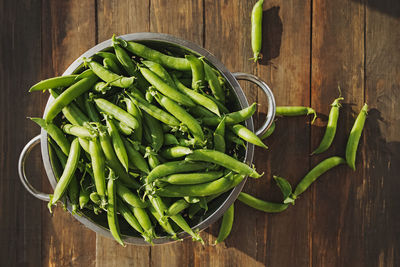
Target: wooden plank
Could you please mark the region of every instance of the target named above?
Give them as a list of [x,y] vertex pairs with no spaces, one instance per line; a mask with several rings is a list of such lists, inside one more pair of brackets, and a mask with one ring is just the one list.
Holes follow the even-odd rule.
[[[67,67],[78,57],[84,52],[95,44],[95,10],[94,1],[43,1],[42,30],[42,68],[43,72],[42,79],[62,74]],[[42,218],[43,222],[42,227],[43,231],[42,236],[42,258],[44,266],[58,266],[71,265],[94,266],[95,260],[95,234],[78,222],[69,214],[63,211],[61,207],[57,207],[54,211],[53,217],[50,215],[45,204],[43,204],[42,213]],[[52,192],[45,178],[43,183],[48,192]]]
[[[1,34],[0,47],[0,86],[1,90],[0,105],[0,149],[2,153],[0,164],[1,171],[0,184],[0,260],[3,266],[41,266],[41,219],[39,214],[42,205],[41,201],[31,196],[20,183],[17,172],[17,163],[20,152],[25,144],[38,133],[38,129],[33,126],[25,117],[39,114],[38,110],[43,104],[40,94],[32,95],[27,93],[29,86],[40,77],[40,65],[41,49],[40,44],[41,22],[40,18],[41,10],[40,1],[0,1]],[[34,185],[40,190],[40,179],[34,179],[41,176],[41,160],[36,148],[28,159],[27,174]]]
[[[118,35],[137,32],[144,32],[149,31],[149,7],[150,1],[105,1],[101,0],[97,2],[97,22],[98,26],[97,33],[99,42],[109,39],[114,33]],[[150,266],[150,248],[146,246],[142,246],[128,245],[124,248],[122,247],[113,240],[97,235],[96,240],[96,267],[105,266]]]
[[[153,32],[167,33],[196,43],[201,46],[203,43],[203,0],[185,1],[181,1],[177,0],[169,1],[156,0],[151,2],[150,11],[150,31]],[[155,246],[151,248],[151,265],[158,266],[189,266],[196,265],[194,259],[196,252],[201,248],[201,244],[193,244],[190,238],[183,240],[185,241],[161,246]],[[206,238],[203,233],[202,236]]]
[[400,101],[400,56],[397,51],[400,43],[400,5],[399,1],[372,1],[366,1],[366,61],[365,100],[370,106],[369,114],[357,161],[365,160],[363,164],[358,165],[364,180],[357,189],[357,204],[361,208],[357,210],[365,236],[362,248],[363,255],[368,266],[400,266],[400,258],[398,253],[400,246],[400,213],[400,198],[396,191],[400,186],[399,176],[400,170],[400,148],[399,137],[400,127],[399,123]]
[[[339,84],[342,90],[342,94],[345,99],[343,107],[340,112],[338,128],[333,146],[329,151],[321,155],[312,157],[312,166],[332,155],[344,156],[344,153],[348,135],[354,121],[353,111],[358,113],[364,100],[364,7],[362,3],[347,1],[330,1],[318,0],[313,2],[312,49],[312,106],[327,117],[332,102],[339,94],[337,88]],[[307,194],[314,194],[313,213],[311,217],[312,227],[312,263],[316,266],[367,266],[369,263],[364,256],[362,250],[365,234],[362,228],[362,218],[359,214],[360,204],[360,188],[365,182],[361,164],[363,158],[360,154],[357,163],[358,170],[353,172],[345,166],[338,167],[321,177]],[[317,148],[325,129],[326,121],[317,120],[316,127],[312,127],[312,149]]]
[[[264,11],[263,24],[263,59],[257,69],[257,73],[269,84],[275,95],[277,106],[294,105],[310,106],[310,31],[311,1],[267,1]],[[282,201],[282,196],[272,178],[274,174],[288,179],[294,187],[308,170],[310,162],[309,156],[310,134],[310,118],[306,117],[296,118],[278,118],[276,125],[276,131],[266,142],[271,148],[267,151],[256,151],[256,166],[266,173],[264,181],[258,181],[249,189],[261,198],[269,200]],[[304,195],[291,207],[285,212],[281,214],[261,214],[267,226],[264,231],[264,240],[259,238],[260,259],[269,266],[307,266],[311,264],[309,257],[311,252],[310,239],[310,224],[309,217],[311,213],[312,195]],[[260,106],[258,121],[263,120],[267,109],[265,104]],[[265,97],[259,92],[259,103],[266,103]],[[285,162],[291,165],[282,164]]]

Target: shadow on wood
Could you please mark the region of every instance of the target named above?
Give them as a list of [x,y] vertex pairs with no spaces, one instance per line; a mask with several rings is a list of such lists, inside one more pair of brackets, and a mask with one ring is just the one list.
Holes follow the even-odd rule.
[[263,10],[263,15],[262,30],[263,28],[262,37],[262,48],[261,52],[262,56],[261,60],[259,62],[263,65],[267,65],[271,59],[277,58],[280,54],[281,41],[282,37],[283,28],[283,24],[279,14],[280,7],[276,6],[264,11]]

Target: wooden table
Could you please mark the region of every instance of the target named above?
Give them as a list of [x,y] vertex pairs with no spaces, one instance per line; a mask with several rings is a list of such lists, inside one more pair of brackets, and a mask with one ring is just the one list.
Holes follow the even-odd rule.
[[[0,83],[1,92],[0,113],[0,170],[0,261],[3,266],[280,266],[400,266],[400,119],[400,2],[395,0],[303,0],[267,0],[264,4],[263,37],[263,60],[258,64],[251,63],[250,28],[250,12],[255,1],[192,0],[94,1],[1,0]],[[262,77],[273,89],[278,105],[310,105],[319,112],[319,119],[310,127],[310,117],[278,119],[276,132],[267,140],[270,150],[255,149],[255,166],[266,174],[263,179],[247,181],[244,191],[264,199],[279,201],[281,196],[271,177],[275,174],[287,177],[294,186],[317,162],[332,155],[344,155],[347,137],[356,116],[365,101],[370,105],[369,117],[360,143],[355,173],[345,166],[336,168],[325,175],[296,201],[296,205],[281,214],[267,214],[253,210],[238,202],[235,208],[235,221],[231,236],[222,245],[212,246],[219,229],[218,222],[201,234],[207,244],[203,246],[188,240],[165,246],[143,247],[129,245],[125,248],[88,230],[58,207],[51,217],[44,203],[29,195],[18,180],[16,164],[22,147],[30,138],[39,133],[39,129],[26,116],[41,116],[48,94],[26,92],[28,87],[39,80],[61,74],[72,61],[92,46],[117,34],[150,31],[168,33],[192,41],[209,50],[231,70],[252,73]],[[319,156],[308,156],[322,138],[331,102],[338,96],[338,85],[345,99],[340,115],[338,131],[332,149]],[[38,187],[46,192],[50,192],[38,149],[31,159],[29,172]],[[244,89],[250,101],[260,102],[256,120],[260,125],[266,111],[266,99],[256,87],[243,83]]]

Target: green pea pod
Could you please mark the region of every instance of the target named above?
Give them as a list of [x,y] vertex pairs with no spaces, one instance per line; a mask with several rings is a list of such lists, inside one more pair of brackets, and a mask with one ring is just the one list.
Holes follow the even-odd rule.
[[128,54],[123,48],[119,46],[119,43],[114,34],[112,37],[112,44],[114,48],[115,54],[118,60],[128,74],[128,75],[132,76],[136,76],[137,70],[138,72],[137,68],[131,58]]
[[173,159],[180,158],[186,156],[192,152],[192,151],[190,148],[182,146],[175,146],[166,149],[161,152],[161,156],[167,159]]
[[170,184],[180,185],[201,184],[207,182],[213,181],[221,177],[224,174],[220,171],[209,171],[207,172],[201,173],[197,172],[193,173],[185,173],[173,174],[160,178],[159,180],[166,182]]
[[195,103],[204,107],[219,116],[220,116],[220,114],[218,106],[215,102],[204,95],[197,92],[188,88],[183,84],[173,75],[173,81],[175,84],[178,90],[179,90],[184,94],[191,98]]
[[289,204],[288,204],[269,202],[256,198],[246,193],[242,192],[238,195],[238,200],[247,205],[255,209],[268,213],[277,213],[282,212],[287,209]]
[[139,127],[139,124],[137,120],[130,114],[121,108],[104,99],[98,98],[94,100],[97,106],[104,112],[108,115],[119,121],[124,123],[129,127],[135,130]]
[[[237,124],[246,120],[252,116],[255,113],[257,104],[253,103],[252,105],[248,107],[238,111],[226,114],[225,117],[225,121],[226,125],[232,125]],[[211,126],[217,126],[222,119],[223,118],[215,116],[213,117],[208,117],[202,118],[202,123],[203,121],[204,125]]]
[[147,204],[143,201],[141,200],[139,196],[130,190],[122,184],[117,182],[117,195],[124,201],[130,205],[134,207],[145,208],[147,207]]
[[234,204],[232,204],[224,214],[223,217],[220,228],[218,236],[215,242],[215,245],[224,241],[229,235],[231,231],[233,225],[234,217]]
[[[146,234],[149,238],[154,239],[156,236],[154,229],[154,228],[148,215],[145,209],[140,208],[136,207],[132,207],[132,210],[134,215],[138,221],[141,226],[144,230]],[[149,209],[150,211],[150,206]]]
[[180,213],[184,210],[190,206],[190,203],[189,203],[183,199],[179,199],[171,205],[168,209],[166,213],[168,216],[172,216],[176,215]]
[[257,135],[248,129],[244,126],[240,124],[236,124],[231,127],[232,131],[241,138],[246,141],[258,146],[268,149],[268,148]]
[[88,116],[92,122],[100,122],[100,117],[98,112],[95,106],[94,101],[90,99],[89,94],[85,94],[85,98],[84,102],[85,110]]
[[220,193],[225,192],[229,189],[231,184],[233,180],[233,175],[231,171],[227,175],[214,181],[204,183],[200,184],[188,185],[169,185],[159,189],[156,191],[157,195],[164,197],[179,197],[192,196],[199,197],[212,195]]
[[204,93],[203,95],[213,101],[218,107],[221,112],[225,114],[229,113],[229,109],[222,103],[221,102],[211,95]]
[[128,172],[129,166],[129,162],[127,153],[123,142],[113,121],[113,120],[106,116],[105,116],[107,128],[109,134],[111,138],[113,147],[117,157],[124,167],[126,171],[127,172]]
[[173,135],[169,133],[165,133],[164,136],[164,145],[167,146],[174,145],[178,145],[179,143],[176,137]]
[[87,69],[83,71],[77,76],[79,77],[76,77],[76,80],[78,80],[89,77],[89,76],[93,76],[94,74],[94,73],[91,69]]
[[262,22],[263,8],[263,4],[264,0],[259,0],[254,6],[252,10],[251,19],[251,41],[253,53],[253,58],[250,59],[255,61],[256,62],[260,58],[259,54],[261,50],[262,40]]
[[103,66],[107,69],[116,74],[120,75],[121,73],[121,71],[118,65],[110,58],[104,58],[103,61]]
[[126,88],[130,87],[133,83],[135,79],[135,77],[127,77],[121,76],[108,70],[105,68],[100,64],[92,60],[90,61],[86,61],[86,63],[100,79],[104,81],[112,86],[114,86],[122,88]]
[[92,139],[97,137],[97,135],[95,131],[82,126],[69,124],[65,124],[62,128],[65,133],[81,138],[85,139]]
[[281,191],[283,196],[283,203],[285,204],[290,203],[294,203],[293,200],[294,199],[291,199],[292,192],[292,188],[289,182],[285,179],[274,175],[273,177]]
[[[72,102],[62,109],[62,112],[65,117],[71,124],[83,126],[85,123],[89,121],[89,119],[79,108],[75,103]],[[61,94],[57,91],[59,90],[54,90],[50,90],[51,95],[55,98],[56,98]]]
[[49,203],[50,207],[56,203],[62,196],[68,187],[69,184],[74,176],[74,174],[78,164],[80,153],[80,146],[77,138],[75,138],[71,144],[71,146],[66,164],[62,175],[54,191],[53,197]]
[[131,99],[127,97],[125,97],[121,100],[126,104],[126,109],[128,113],[135,117],[138,122],[139,126],[134,132],[133,135],[134,140],[141,142],[142,140],[142,135],[143,129],[142,124],[143,126],[142,118],[143,114],[142,113],[137,106],[133,103]]
[[115,54],[110,52],[100,51],[101,52],[97,52],[95,55],[99,56],[104,59],[106,58],[110,59],[115,63],[117,64],[119,69],[123,68],[121,64],[119,62],[116,55]]
[[102,203],[99,205],[104,206],[107,202],[106,197],[106,193],[105,170],[105,162],[104,157],[99,140],[95,139],[89,141],[89,150],[93,172],[96,191],[100,197]]
[[238,137],[233,133],[231,131],[227,131],[226,134],[226,141],[237,144],[240,147],[244,147],[242,148],[246,149],[246,144],[244,140]]
[[89,149],[89,140],[81,138],[78,138],[79,142],[81,146],[84,151],[90,154]]
[[364,126],[367,116],[368,109],[368,105],[364,103],[364,105],[356,119],[349,136],[346,148],[346,159],[348,166],[354,170],[356,169],[355,166],[356,155],[359,142]]
[[210,66],[203,60],[202,59],[204,67],[205,78],[215,98],[223,103],[225,103],[225,94],[222,87],[221,86],[218,79],[211,66]]
[[99,127],[99,138],[100,144],[106,160],[107,165],[111,167],[118,177],[119,177],[120,181],[130,188],[138,189],[140,186],[125,170],[124,168],[118,159],[115,153],[110,137],[107,132],[103,127]]
[[[200,203],[196,203],[196,204],[190,206],[188,213],[189,218],[192,219],[202,208],[201,204]],[[214,194],[216,195],[212,195],[205,197],[205,202],[208,203],[220,196],[222,194]]]
[[123,246],[125,246],[125,245],[121,238],[117,213],[117,204],[116,189],[115,182],[111,177],[108,181],[107,188],[108,197],[107,212],[107,219],[109,228],[112,235],[117,242]]
[[96,83],[95,84],[92,88],[93,91],[96,92],[103,94],[104,94],[108,91],[112,89],[111,88],[110,84],[106,83],[102,81]]
[[144,45],[134,42],[125,42],[125,48],[132,53],[136,55],[155,62],[160,64],[168,68],[173,69],[184,71],[189,71],[191,70],[189,62],[185,58],[181,58],[169,56],[162,53],[156,50],[150,48]]
[[81,188],[80,187],[79,196],[79,205],[80,209],[82,209],[86,206],[90,199],[90,195],[89,191],[85,190],[87,189]]
[[133,132],[133,130],[128,126],[124,123],[122,122],[115,121],[115,125],[118,130],[118,132],[126,136],[130,136]]
[[68,140],[65,136],[61,129],[54,124],[50,122],[46,122],[44,119],[38,118],[29,118],[36,123],[45,130],[61,149],[64,154],[67,155],[69,154],[70,146],[70,144]]
[[136,167],[137,168],[141,171],[147,174],[150,172],[149,169],[149,167],[147,163],[141,154],[137,151],[134,148],[127,140],[123,138],[122,140],[123,140],[128,156],[129,161],[131,165]]
[[272,135],[272,134],[275,130],[276,125],[275,122],[272,122],[271,126],[269,128],[260,138],[262,140],[263,140],[267,138]]
[[63,109],[65,107],[74,100],[74,99],[90,89],[94,84],[98,78],[94,75],[82,79],[75,83],[69,87],[56,98],[49,106],[45,115],[45,120],[48,122],[52,121]]
[[32,86],[29,90],[29,92],[37,91],[41,91],[49,89],[64,87],[68,87],[75,83],[78,76],[79,75],[67,75],[63,76],[60,76],[51,78],[44,80],[41,81]]
[[175,84],[169,73],[162,67],[162,65],[152,61],[144,61],[140,62],[142,63],[153,72],[157,75],[165,82],[172,87],[175,87]]
[[153,117],[166,124],[172,126],[179,126],[180,124],[179,120],[163,110],[155,106],[150,104],[138,94],[136,93],[127,93],[127,94],[132,101],[136,105],[141,109]]
[[203,63],[201,60],[196,57],[192,55],[186,55],[185,57],[188,61],[191,67],[192,73],[192,88],[197,91],[198,90],[204,86],[205,78]]
[[207,169],[207,168],[212,166],[208,163],[191,162],[184,160],[182,161],[171,161],[160,165],[155,168],[151,171],[147,177],[148,184],[152,182],[156,179],[162,177],[172,174],[180,173],[189,172]]
[[214,149],[220,152],[225,153],[226,148],[225,139],[225,116],[218,125],[214,133],[213,132],[214,138]]
[[194,241],[198,241],[202,243],[204,246],[204,242],[198,233],[194,232],[183,217],[179,214],[169,217],[183,230],[191,236]]
[[159,214],[154,207],[150,206],[148,209],[150,212],[158,222],[160,226],[164,229],[165,232],[171,236],[171,238],[177,240],[177,235],[176,233],[167,219],[162,220],[162,216],[159,215]]
[[152,241],[153,237],[148,235],[143,229],[136,217],[133,214],[129,209],[121,200],[117,198],[117,207],[118,211],[124,218],[128,223],[130,225],[138,232],[142,235],[146,242],[152,243]]
[[144,121],[150,132],[151,144],[152,147],[155,152],[158,152],[163,145],[164,139],[164,135],[162,127],[160,122],[145,112],[143,115]]
[[292,196],[293,199],[295,199],[302,193],[320,176],[327,171],[334,167],[338,166],[338,165],[346,163],[344,159],[340,157],[335,156],[324,160],[317,165],[310,171],[305,176],[296,187],[296,188]]
[[197,149],[199,150],[194,150],[192,154],[188,155],[185,160],[190,161],[203,161],[217,164],[240,174],[248,175],[253,178],[259,178],[264,174],[259,174],[252,168],[246,164],[237,160],[230,156],[218,151],[205,149]]
[[156,95],[159,99],[162,106],[169,112],[185,125],[187,126],[189,130],[198,141],[202,142],[204,139],[204,134],[202,129],[200,125],[196,119],[194,118],[180,106],[172,100],[170,98],[163,96],[160,94]]
[[176,90],[175,88],[169,85],[165,82],[157,75],[153,72],[147,68],[139,67],[139,69],[142,74],[147,81],[152,85],[160,92],[165,95],[166,95],[175,101],[185,106],[191,107],[196,105],[195,104],[190,98]]
[[313,118],[311,124],[313,124],[317,117],[315,110],[310,107],[298,106],[277,106],[276,109],[276,116],[300,116],[313,114]]
[[[189,109],[190,114],[191,114],[196,118],[215,118],[213,117],[218,118],[215,114],[210,111],[202,106],[198,105]],[[217,124],[219,123],[217,120]]]

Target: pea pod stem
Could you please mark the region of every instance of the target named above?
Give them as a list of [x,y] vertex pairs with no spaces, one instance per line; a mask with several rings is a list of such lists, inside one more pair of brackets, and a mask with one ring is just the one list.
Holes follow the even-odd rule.
[[345,156],[346,154],[346,161],[349,167],[354,170],[356,169],[355,164],[357,150],[359,142],[365,123],[367,116],[368,109],[368,105],[365,103],[357,117],[352,128],[347,142]]

